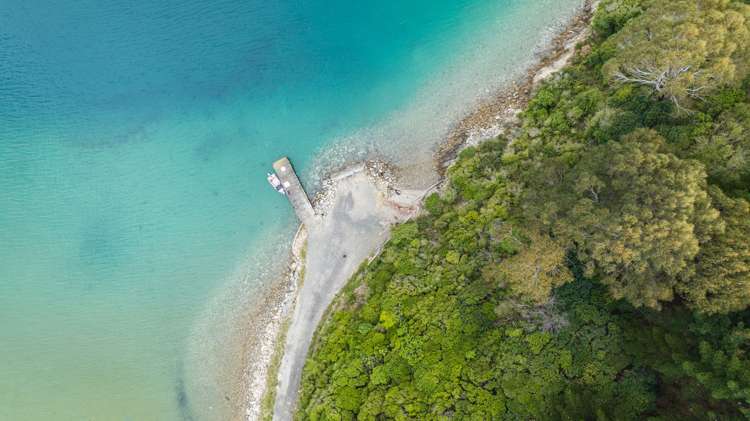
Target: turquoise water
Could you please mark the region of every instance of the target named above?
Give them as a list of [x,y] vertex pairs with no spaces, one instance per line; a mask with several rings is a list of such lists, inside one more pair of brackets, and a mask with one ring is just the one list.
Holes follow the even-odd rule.
[[[355,2],[224,0],[217,1],[73,0],[3,0],[0,4],[0,420],[141,420],[224,419],[239,403],[225,399],[228,375],[241,376],[231,365],[238,340],[228,323],[273,270],[268,250],[282,249],[294,230],[293,217],[285,200],[265,185],[265,174],[273,159],[288,154],[310,185],[316,181],[316,158],[363,133],[352,148],[403,146],[418,142],[401,132],[429,133],[447,123],[443,103],[457,104],[456,94],[473,99],[486,87],[476,79],[483,76],[491,86],[533,58],[534,47],[548,34],[545,29],[573,11],[580,1],[460,0],[448,2],[408,1]],[[394,113],[408,118],[394,129]],[[337,160],[356,152],[343,149]]]

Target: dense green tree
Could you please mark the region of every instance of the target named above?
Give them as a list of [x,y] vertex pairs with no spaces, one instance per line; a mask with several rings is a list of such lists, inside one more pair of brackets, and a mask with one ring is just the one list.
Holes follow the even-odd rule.
[[659,374],[659,411],[666,418],[692,420],[741,420],[749,417],[747,400],[750,383],[749,339],[747,332],[750,313],[735,313],[731,315],[704,316],[680,306],[671,306],[659,312],[649,311],[637,311],[623,307],[618,308],[617,323],[624,335],[623,352]]
[[693,358],[684,360],[680,367],[683,373],[707,389],[712,400],[734,402],[734,408],[746,418],[750,418],[750,325],[748,325],[748,314],[731,317],[710,318],[703,320],[697,320],[691,328],[703,330],[698,337],[697,355]]
[[[395,228],[381,255],[361,269],[336,300],[315,338],[303,375],[299,418],[315,420],[344,419],[672,419],[727,420],[750,418],[750,323],[748,269],[750,257],[749,87],[748,68],[748,0],[603,0],[594,16],[593,33],[566,70],[543,85],[530,102],[512,139],[490,142],[463,151],[448,172],[449,185],[425,201],[425,215]],[[651,72],[655,79],[634,81],[637,72]],[[695,112],[674,113],[677,104]]]
[[747,309],[750,304],[750,204],[744,199],[733,199],[726,196],[717,188],[712,188],[711,193],[714,205],[721,213],[721,217],[727,228],[722,234],[714,236],[710,241],[703,245],[696,259],[697,263],[694,275],[681,286],[681,290],[693,308],[705,313],[725,313]]
[[622,83],[630,83],[650,87],[659,97],[671,100],[679,107],[689,106],[691,101],[703,99],[717,88],[725,84],[739,83],[748,72],[748,55],[750,51],[750,6],[729,0],[673,0],[669,1],[651,0],[653,4],[637,19],[630,20],[625,27],[607,42],[616,49],[616,54],[604,65],[604,72],[611,80]]
[[[328,321],[322,325],[304,371],[299,415],[301,419],[550,419],[565,418],[635,419],[652,408],[654,375],[621,353],[623,337],[606,308],[604,288],[572,284],[556,302],[541,308],[526,304],[514,306],[511,312],[500,315],[496,311],[499,305],[514,302],[521,288],[534,296],[533,281],[535,271],[569,273],[560,263],[563,259],[562,249],[548,235],[514,228],[498,198],[503,196],[506,181],[496,173],[497,161],[503,142],[491,142],[463,155],[451,172],[452,200],[432,199],[432,211],[418,220],[398,227],[381,255],[366,267],[353,279],[337,301]],[[509,260],[505,273],[519,284],[486,276],[486,267]],[[551,287],[546,279],[538,287],[547,293]],[[552,275],[537,273],[536,283]]]
[[527,201],[542,223],[550,224],[557,234],[575,244],[580,260],[585,263],[588,276],[599,275],[615,298],[625,298],[636,306],[660,307],[659,301],[672,301],[679,278],[691,273],[693,260],[700,250],[700,245],[722,229],[718,212],[713,208],[706,190],[705,174],[702,165],[694,161],[682,160],[671,154],[660,152],[664,140],[653,131],[641,130],[625,137],[621,142],[613,142],[593,148],[571,167],[556,160],[540,163],[540,170],[535,174],[536,182],[528,188]]
[[689,153],[691,157],[698,159],[704,163],[711,181],[721,185],[725,189],[739,192],[743,190],[747,192],[750,187],[750,135],[750,104],[744,103],[739,103],[731,109],[724,112],[714,121],[706,124],[707,128],[700,127],[690,147]]
[[567,268],[565,259],[566,249],[547,235],[534,230],[527,234],[510,230],[501,241],[510,243],[508,247],[513,247],[514,254],[498,263],[487,265],[483,271],[485,277],[508,287],[511,293],[522,299],[541,304],[548,300],[553,289],[562,285],[572,279],[570,272]]
[[643,12],[642,4],[644,0],[603,0],[599,9],[592,19],[592,27],[597,37],[604,39],[619,31],[629,20]]

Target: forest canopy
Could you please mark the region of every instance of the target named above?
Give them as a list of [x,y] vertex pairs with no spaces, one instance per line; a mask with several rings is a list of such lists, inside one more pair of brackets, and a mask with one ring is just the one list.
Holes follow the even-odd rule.
[[593,17],[591,37],[579,47],[571,64],[536,90],[514,135],[464,150],[449,171],[447,187],[425,200],[425,213],[418,218],[395,228],[381,255],[362,267],[333,304],[318,331],[305,367],[297,418],[307,420],[454,419],[654,419],[738,420],[750,418],[750,77],[750,4],[734,0],[603,0]]

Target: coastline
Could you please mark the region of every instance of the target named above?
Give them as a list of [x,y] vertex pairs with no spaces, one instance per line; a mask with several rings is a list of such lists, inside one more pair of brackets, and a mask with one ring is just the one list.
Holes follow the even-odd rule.
[[488,99],[483,101],[456,124],[445,141],[441,143],[433,158],[441,177],[463,148],[475,145],[488,138],[493,138],[511,131],[519,122],[517,116],[527,105],[535,89],[546,79],[565,67],[574,55],[576,45],[588,38],[591,19],[599,0],[586,0],[579,11],[550,42],[549,46],[539,53],[539,60],[525,71],[524,75],[498,91]]
[[[547,48],[540,50],[538,62],[525,71],[524,76],[492,95],[468,113],[455,126],[433,154],[434,169],[438,174],[438,182],[427,189],[402,191],[398,187],[403,181],[399,170],[384,162],[372,161],[350,165],[324,178],[322,188],[313,201],[317,212],[327,219],[333,209],[346,205],[353,192],[366,188],[370,196],[378,198],[379,210],[364,216],[373,217],[380,228],[370,233],[370,239],[362,238],[362,243],[370,243],[350,256],[350,263],[360,253],[364,258],[339,273],[325,300],[317,300],[310,308],[320,317],[312,323],[314,332],[330,302],[362,262],[373,256],[387,239],[390,226],[419,214],[422,197],[440,186],[445,179],[445,171],[463,148],[511,131],[519,123],[517,115],[525,107],[534,91],[542,81],[565,66],[574,55],[577,44],[588,36],[589,23],[597,1],[586,0],[580,9],[553,39]],[[318,244],[326,240],[326,234],[319,232],[311,238],[309,233],[317,228],[300,226],[288,258],[290,262],[283,274],[262,291],[250,318],[252,322],[243,352],[244,366],[242,385],[246,389],[240,392],[244,399],[233,419],[271,419],[273,415],[264,403],[271,392],[272,399],[279,385],[274,363],[288,354],[289,339],[287,330],[302,303],[310,303],[311,297],[303,292],[306,275],[310,275],[309,257],[302,251],[307,241]],[[303,364],[313,332],[306,332],[310,337],[302,350],[298,350],[296,360],[301,355]],[[312,265],[313,277],[321,271]],[[289,414],[294,408],[284,408]],[[353,211],[350,204],[346,211]],[[294,336],[291,342],[298,341]]]
[[277,352],[277,339],[283,332],[289,311],[296,303],[297,291],[304,278],[304,252],[307,242],[307,229],[301,224],[294,236],[289,254],[286,270],[273,282],[263,289],[251,313],[247,316],[249,333],[242,348],[243,372],[241,384],[243,388],[239,394],[241,403],[232,419],[258,419],[261,414],[261,409],[269,381],[269,374],[273,372],[273,360]]

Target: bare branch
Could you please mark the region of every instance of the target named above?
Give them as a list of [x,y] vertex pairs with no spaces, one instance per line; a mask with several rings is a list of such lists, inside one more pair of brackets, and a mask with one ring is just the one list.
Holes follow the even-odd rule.
[[[679,103],[679,99],[674,93],[668,92],[668,87],[670,83],[684,75],[690,73],[693,67],[689,65],[678,67],[669,66],[665,69],[658,69],[650,66],[642,67],[624,67],[614,74],[614,80],[620,83],[641,85],[649,87],[659,94],[668,97],[680,111],[692,112]],[[707,87],[704,86],[687,89],[687,95],[692,98],[702,99],[700,92]],[[692,73],[694,77],[700,73],[700,70]]]

